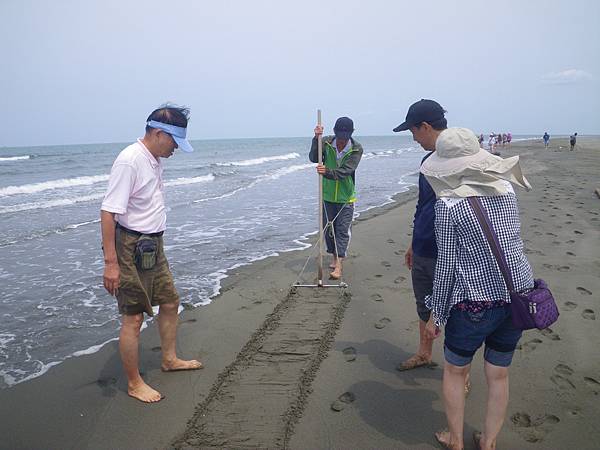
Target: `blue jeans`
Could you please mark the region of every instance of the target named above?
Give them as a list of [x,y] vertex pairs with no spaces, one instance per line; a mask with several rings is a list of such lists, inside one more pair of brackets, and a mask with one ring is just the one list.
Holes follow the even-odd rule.
[[484,359],[489,363],[496,366],[507,367],[511,364],[515,348],[523,332],[512,326],[510,304],[502,307],[496,307],[476,313],[453,309],[446,325],[445,332],[444,352],[446,361],[451,364],[462,367],[471,363],[473,356],[480,347],[485,343]]

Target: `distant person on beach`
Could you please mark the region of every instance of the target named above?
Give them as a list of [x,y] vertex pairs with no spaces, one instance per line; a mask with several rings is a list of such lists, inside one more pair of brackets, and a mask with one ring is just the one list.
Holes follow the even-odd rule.
[[509,131],[507,134],[507,144],[510,146],[512,139],[512,135]]
[[[353,121],[347,117],[339,117],[335,123],[333,136],[323,137],[323,163],[317,165],[317,173],[323,176],[323,202],[324,230],[327,252],[332,255],[330,266],[331,271],[330,278],[335,280],[342,278],[343,260],[347,255],[347,250],[351,236],[351,228],[354,212],[354,204],[356,200],[356,182],[355,173],[363,153],[363,149],[360,143],[351,137],[354,130]],[[323,135],[323,127],[318,125],[314,129],[315,135],[312,141],[309,157],[311,162],[318,162],[318,137]]]
[[474,354],[485,342],[484,369],[488,386],[486,411],[483,433],[475,432],[473,437],[477,448],[488,450],[496,448],[496,439],[505,418],[508,402],[508,369],[522,332],[512,325],[509,293],[495,258],[467,197],[478,198],[489,217],[506,257],[516,290],[521,291],[532,288],[534,284],[531,268],[524,252],[517,201],[511,182],[527,189],[531,187],[521,172],[518,156],[503,159],[480,149],[475,134],[465,128],[449,128],[440,134],[436,142],[436,151],[422,165],[420,171],[430,183],[438,199],[435,203],[435,230],[438,253],[433,291],[426,299],[426,306],[431,309],[431,316],[426,326],[429,339],[439,337],[441,327],[445,327],[444,353],[443,394],[449,431],[439,431],[435,437],[446,449],[464,449],[463,434],[465,400],[464,387]]
[[570,150],[573,151],[575,147],[576,144],[577,132],[572,135],[570,135],[570,140],[569,138],[570,144]]
[[492,133],[489,135],[488,144],[488,150],[490,153],[494,153],[495,149],[495,135],[496,134]]
[[478,140],[480,147],[483,147],[484,137],[483,133],[481,133],[478,138]]
[[548,149],[550,136],[546,131],[543,136],[544,145],[547,150],[547,147]]
[[177,148],[191,153],[193,149],[186,139],[186,132],[189,114],[189,109],[167,104],[153,111],[147,119],[144,137],[122,150],[115,160],[110,173],[108,188],[101,207],[101,226],[105,265],[104,272],[104,286],[108,293],[116,297],[121,318],[119,346],[122,361],[128,382],[128,394],[141,401],[150,403],[161,401],[162,395],[144,382],[139,372],[139,333],[144,320],[143,313],[154,316],[152,306],[159,305],[158,330],[161,338],[162,358],[161,368],[164,372],[199,369],[203,366],[198,360],[180,360],[176,354],[176,333],[178,318],[179,299],[163,248],[163,233],[166,227],[166,209],[164,200],[161,158],[169,158]]

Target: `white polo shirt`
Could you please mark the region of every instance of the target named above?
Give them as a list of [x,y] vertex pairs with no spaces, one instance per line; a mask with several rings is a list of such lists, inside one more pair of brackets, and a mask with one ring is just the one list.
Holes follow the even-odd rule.
[[162,179],[163,165],[150,152],[139,139],[135,143],[123,149],[114,162],[110,174],[108,188],[101,207],[102,210],[116,214],[115,218],[124,227],[143,233],[152,233],[164,231],[166,227],[166,213],[164,199],[164,188]]

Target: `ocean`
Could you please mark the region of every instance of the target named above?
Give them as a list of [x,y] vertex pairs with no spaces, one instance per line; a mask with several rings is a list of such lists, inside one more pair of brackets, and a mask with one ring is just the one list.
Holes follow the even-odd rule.
[[[103,264],[99,218],[99,211],[113,160],[128,143],[0,148],[0,389],[40,375],[67,358],[94,352],[118,336],[119,318],[115,299],[107,294],[102,285]],[[167,212],[167,230],[165,234],[165,249],[183,305],[200,306],[209,304],[219,291],[221,281],[231,269],[283,252],[306,248],[318,225],[318,182],[314,165],[308,161],[309,137],[193,141],[194,154],[177,153],[163,163]],[[356,137],[365,151],[357,173],[358,213],[391,202],[392,196],[416,184],[419,163],[425,153],[408,135],[379,137]]]

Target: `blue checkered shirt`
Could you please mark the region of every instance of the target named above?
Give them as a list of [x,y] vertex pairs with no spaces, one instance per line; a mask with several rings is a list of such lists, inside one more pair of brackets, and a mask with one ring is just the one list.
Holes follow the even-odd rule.
[[[452,307],[460,302],[497,301],[510,302],[509,294],[501,272],[485,236],[469,203],[465,198],[439,198],[435,205],[435,227],[438,255],[436,266],[433,293],[426,297],[426,306],[432,310],[435,324],[441,326],[446,324]],[[517,202],[514,192],[511,188],[506,195],[479,198],[487,213],[505,254],[514,285],[517,291],[533,288],[533,276],[531,268],[523,250],[523,244],[520,234],[520,223]]]

